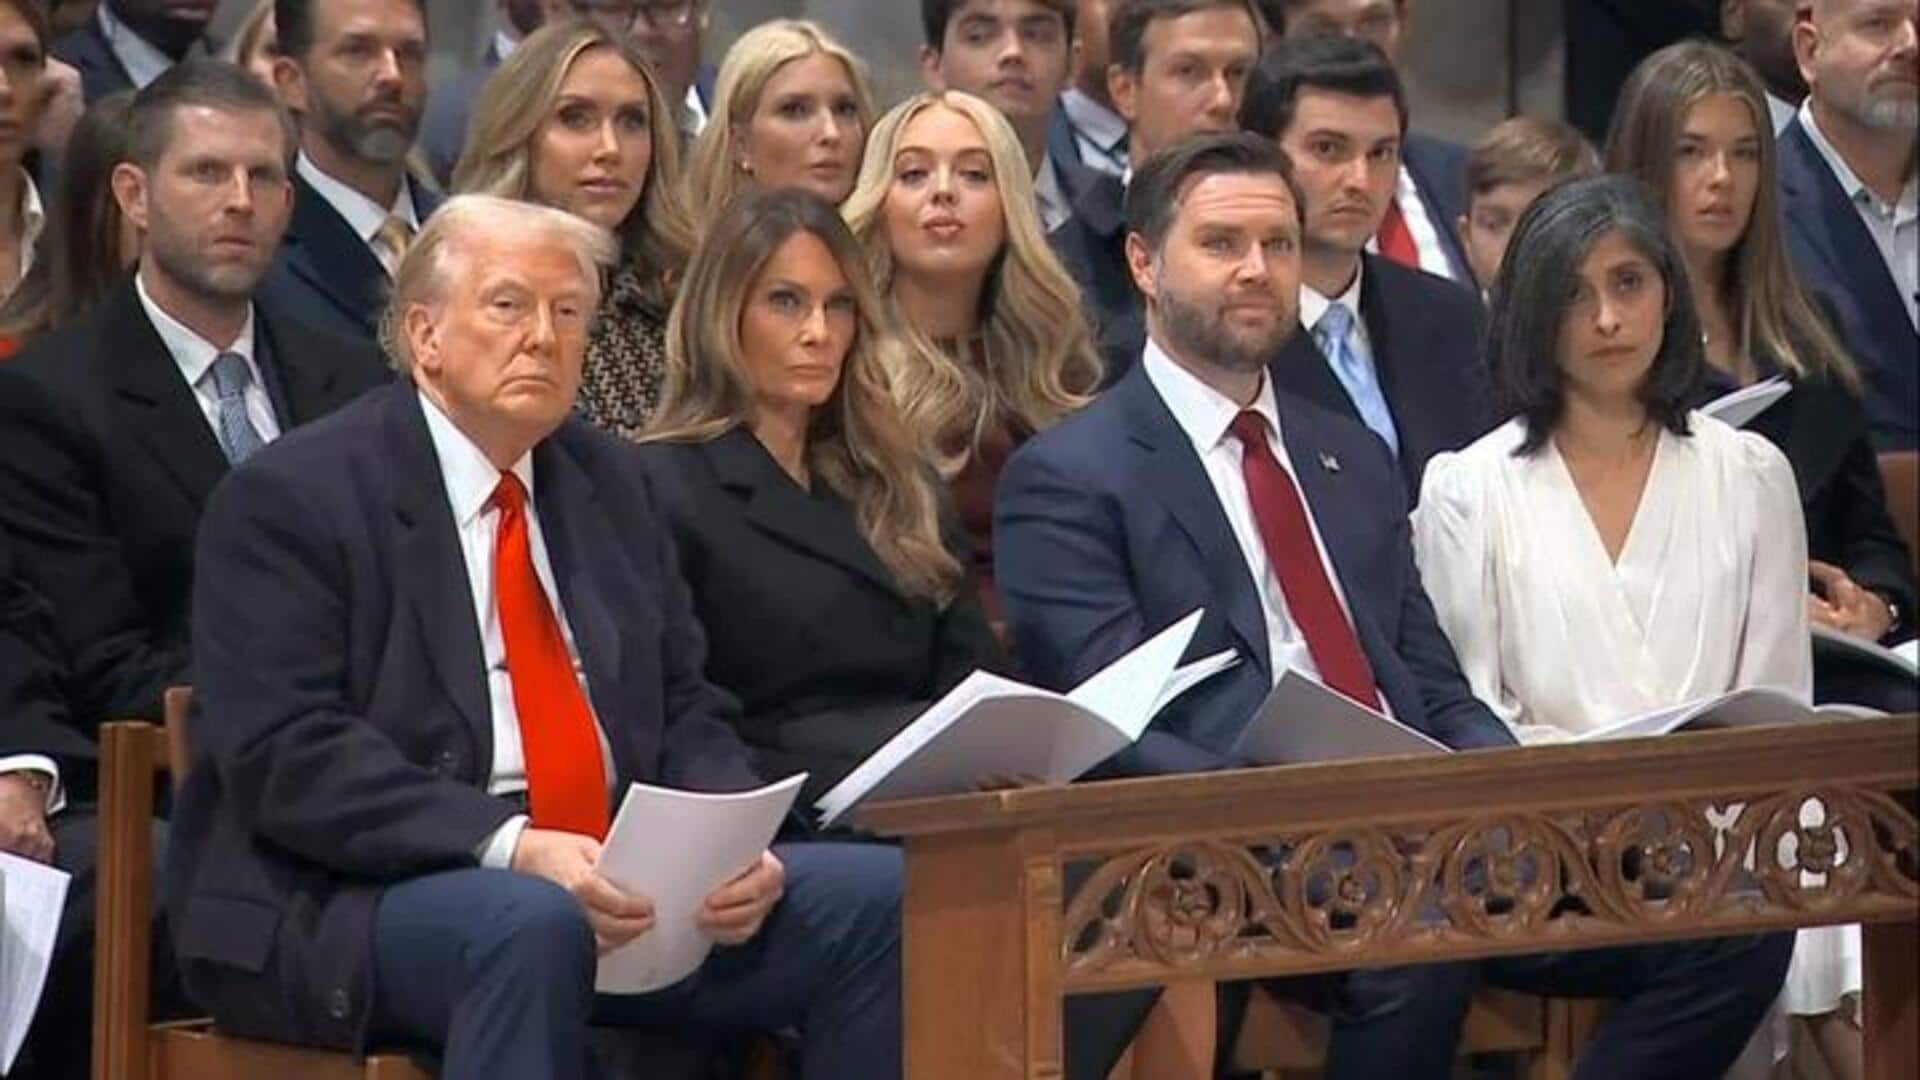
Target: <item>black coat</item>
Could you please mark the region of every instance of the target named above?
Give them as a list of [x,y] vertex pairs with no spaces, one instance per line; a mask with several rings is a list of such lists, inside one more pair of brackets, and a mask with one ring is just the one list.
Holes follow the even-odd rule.
[[[78,322],[37,341],[11,363],[0,364],[0,525],[11,537],[22,578],[52,605],[55,638],[73,673],[72,706],[83,727],[114,719],[159,718],[163,689],[187,680],[189,599],[193,583],[192,541],[207,495],[229,469],[212,428],[127,281]],[[327,414],[388,377],[373,351],[313,332],[257,305],[255,342],[283,432]]]
[[[310,325],[341,337],[371,342],[376,340],[380,316],[386,305],[392,281],[366,241],[305,178],[296,173],[291,178],[296,192],[293,212],[274,265],[259,289],[262,298]],[[421,183],[409,179],[415,212],[423,225],[441,199]]]
[[[907,597],[858,529],[850,505],[829,492],[801,490],[746,429],[738,428],[706,443],[646,445],[639,451],[653,491],[675,538],[698,615],[709,636],[707,676],[741,700],[740,732],[769,778],[807,769],[809,797],[829,787],[926,707],[976,669],[1000,667],[1002,659],[969,584],[944,610],[925,599]],[[950,535],[949,545],[965,566],[963,542]]]
[[22,754],[40,754],[55,760],[69,786],[73,786],[75,770],[90,772],[97,755],[96,740],[73,725],[61,686],[58,653],[52,642],[47,606],[16,577],[10,540],[0,532],[0,757]]

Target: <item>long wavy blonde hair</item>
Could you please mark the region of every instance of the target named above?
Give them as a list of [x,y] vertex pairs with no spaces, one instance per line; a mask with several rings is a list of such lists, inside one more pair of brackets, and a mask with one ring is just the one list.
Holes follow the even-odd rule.
[[535,202],[533,147],[575,62],[590,49],[612,49],[640,74],[647,87],[652,155],[641,198],[618,228],[623,263],[639,270],[642,299],[664,313],[671,305],[675,285],[694,245],[694,231],[681,199],[680,154],[676,114],[640,53],[626,36],[611,34],[589,18],[569,18],[549,24],[522,41],[485,82],[471,117],[465,148],[453,172],[455,193],[479,193]]
[[884,299],[867,274],[859,248],[836,209],[815,194],[795,188],[745,194],[722,213],[694,255],[667,329],[667,375],[661,405],[642,441],[700,442],[751,422],[756,396],[742,356],[740,321],[764,267],[790,238],[809,233],[826,245],[847,279],[856,307],[856,330],[833,394],[810,417],[805,454],[811,473],[853,506],[858,529],[907,595],[928,598],[943,608],[958,592],[964,571],[941,537],[940,488],[892,398],[887,376],[901,345]]
[[1039,216],[1031,168],[1012,126],[997,109],[969,93],[920,93],[885,113],[870,136],[857,184],[843,211],[865,249],[879,288],[892,290],[898,271],[881,213],[893,183],[900,138],[912,119],[932,108],[947,108],[967,117],[979,131],[990,156],[1005,223],[1004,246],[988,269],[979,315],[980,364],[965,341],[936,341],[901,319],[907,346],[891,381],[909,427],[929,442],[926,451],[943,475],[951,477],[965,467],[985,430],[1002,417],[1030,433],[1040,431],[1087,403],[1101,379],[1102,368],[1075,284],[1049,245]]
[[853,92],[863,134],[871,128],[874,115],[873,97],[864,62],[814,21],[795,19],[775,19],[758,25],[740,37],[725,55],[716,77],[712,117],[692,147],[685,200],[699,222],[710,221],[751,185],[737,164],[738,139],[750,123],[767,84],[784,65],[818,54],[834,57],[845,67]]

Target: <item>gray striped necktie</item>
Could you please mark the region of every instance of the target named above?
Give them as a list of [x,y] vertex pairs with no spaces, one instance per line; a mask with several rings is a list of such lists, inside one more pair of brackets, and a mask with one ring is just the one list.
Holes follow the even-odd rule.
[[217,432],[220,445],[230,463],[236,466],[264,445],[264,440],[247,415],[245,392],[252,379],[251,369],[243,356],[230,351],[219,353],[208,372],[217,395]]

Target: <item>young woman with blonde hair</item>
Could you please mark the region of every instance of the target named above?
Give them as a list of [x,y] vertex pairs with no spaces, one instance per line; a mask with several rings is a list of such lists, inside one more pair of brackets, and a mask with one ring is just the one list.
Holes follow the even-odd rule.
[[893,302],[906,342],[891,383],[909,427],[926,441],[929,457],[952,485],[991,607],[991,504],[999,470],[1016,445],[1083,405],[1100,382],[1101,367],[1074,283],[1045,240],[1030,170],[1011,124],[991,105],[964,92],[922,93],[888,111],[872,132],[858,182],[843,211],[869,257],[877,283]]
[[777,19],[760,24],[739,38],[725,56],[717,74],[712,117],[693,146],[686,197],[697,221],[711,221],[744,191],[794,186],[810,190],[836,206],[845,201],[854,184],[874,109],[863,61],[818,25],[807,20]]
[[568,19],[548,25],[525,39],[486,82],[475,107],[464,151],[454,170],[454,188],[558,206],[614,232],[623,255],[604,294],[589,344],[578,407],[590,421],[627,438],[637,438],[657,405],[666,374],[666,319],[692,246],[692,230],[679,198],[679,146],[673,111],[631,41],[587,19]]

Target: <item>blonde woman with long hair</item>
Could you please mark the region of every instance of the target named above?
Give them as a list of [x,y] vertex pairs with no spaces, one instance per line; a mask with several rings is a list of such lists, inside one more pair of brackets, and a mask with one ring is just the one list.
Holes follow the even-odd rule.
[[978,667],[1000,665],[1000,656],[964,575],[960,538],[944,525],[942,485],[924,461],[887,388],[892,354],[901,348],[884,298],[870,281],[861,252],[835,208],[810,191],[783,189],[746,195],[721,214],[692,261],[669,327],[669,375],[665,400],[640,456],[680,555],[680,566],[708,639],[707,676],[741,701],[740,733],[767,777],[807,770],[809,798],[830,786],[926,707]]
[[547,25],[523,41],[485,83],[473,112],[465,148],[453,174],[455,191],[491,194],[559,207],[613,231],[623,254],[604,294],[591,336],[577,408],[589,421],[628,438],[637,438],[658,404],[665,377],[667,319],[692,246],[692,230],[679,198],[679,150],[675,114],[631,40],[586,19],[570,19]]
[[893,391],[909,426],[925,440],[927,453],[952,485],[989,607],[995,606],[991,591],[991,521],[994,490],[1000,468],[1019,443],[1084,404],[1101,380],[1101,365],[1080,305],[1079,291],[1045,239],[1031,174],[1014,130],[996,109],[970,94],[952,92],[920,94],[889,111],[874,128],[862,170],[844,213],[867,252],[877,283],[893,302],[907,344],[892,375]]
[[695,143],[688,172],[687,201],[698,221],[711,221],[743,192],[792,186],[810,190],[837,207],[853,188],[874,110],[864,63],[820,26],[807,20],[777,19],[760,24],[739,38],[726,54],[717,73],[712,117]]

